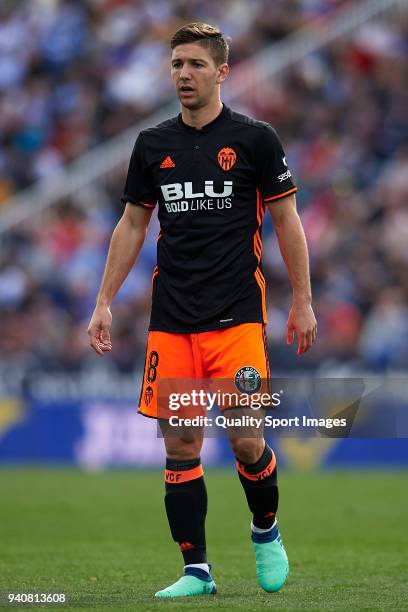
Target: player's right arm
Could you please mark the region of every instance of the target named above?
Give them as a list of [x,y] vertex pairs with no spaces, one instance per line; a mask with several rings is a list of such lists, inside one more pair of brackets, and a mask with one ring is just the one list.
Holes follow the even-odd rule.
[[97,354],[103,355],[107,351],[112,349],[110,334],[112,319],[110,308],[113,299],[135,263],[144,242],[148,226],[152,213],[152,209],[134,205],[128,202],[123,214],[114,231],[111,239],[105,268],[92,317],[88,327],[88,333],[91,346]]

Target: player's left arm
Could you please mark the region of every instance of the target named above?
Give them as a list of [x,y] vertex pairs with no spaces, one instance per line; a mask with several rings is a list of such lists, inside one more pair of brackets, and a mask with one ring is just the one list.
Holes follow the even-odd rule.
[[287,343],[292,345],[295,331],[298,338],[298,345],[297,354],[301,355],[309,350],[316,338],[317,332],[317,322],[312,307],[312,297],[309,266],[309,260],[306,239],[302,224],[296,208],[296,202],[295,195],[293,194],[272,202],[268,206],[276,231],[281,253],[287,268],[293,292],[293,301],[287,323]]

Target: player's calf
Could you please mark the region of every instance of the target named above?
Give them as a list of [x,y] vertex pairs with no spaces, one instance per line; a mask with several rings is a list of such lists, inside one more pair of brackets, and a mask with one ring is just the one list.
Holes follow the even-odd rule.
[[[277,511],[279,498],[277,480],[277,473],[276,458],[272,449],[265,443],[264,448],[260,457],[255,463],[244,463],[237,457],[237,467],[239,478],[244,490],[247,500],[249,508],[253,514],[253,524],[257,527],[263,529],[271,528],[275,520],[275,516]],[[260,440],[253,439],[254,443]]]
[[207,510],[207,495],[200,458],[185,460],[166,459],[165,484],[166,490],[165,503],[168,520],[173,538],[178,544],[184,560],[184,575],[175,583],[155,594],[156,598],[181,597],[214,594],[216,590],[216,586],[210,572],[210,567],[207,563],[205,533],[205,521]]
[[206,563],[205,521],[207,510],[207,493],[200,458],[185,460],[176,460],[168,458],[166,462],[165,479],[165,487],[166,491],[165,500],[166,511],[170,528],[173,538],[178,544],[184,560],[185,565]]
[[276,515],[279,497],[278,492],[276,458],[272,449],[266,443],[260,458],[254,463],[250,464],[237,460],[238,474],[246,496],[249,507],[253,514],[251,534],[256,560],[256,571],[259,584],[266,592],[275,592],[282,588],[288,576],[289,566],[287,555],[283,546],[276,521]]

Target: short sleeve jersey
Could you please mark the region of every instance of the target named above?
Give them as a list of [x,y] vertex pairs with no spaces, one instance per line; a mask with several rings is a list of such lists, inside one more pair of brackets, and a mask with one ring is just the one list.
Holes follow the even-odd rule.
[[153,272],[152,310],[149,329],[181,333],[191,333],[220,329],[248,322],[266,322],[265,280],[262,270],[262,227],[265,205],[295,192],[283,149],[275,130],[268,124],[235,112],[224,105],[218,117],[199,130],[182,122],[181,114],[139,134],[132,153],[122,201],[149,208],[157,206],[160,225],[157,249],[157,265]]

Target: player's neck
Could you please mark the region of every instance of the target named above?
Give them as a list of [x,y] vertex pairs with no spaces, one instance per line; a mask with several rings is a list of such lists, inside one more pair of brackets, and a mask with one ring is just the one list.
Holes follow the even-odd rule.
[[204,126],[210,123],[217,118],[222,111],[223,105],[220,99],[218,99],[213,103],[208,105],[202,108],[195,110],[190,109],[183,107],[181,111],[182,117],[183,122],[188,125],[197,129],[200,129]]

